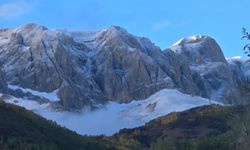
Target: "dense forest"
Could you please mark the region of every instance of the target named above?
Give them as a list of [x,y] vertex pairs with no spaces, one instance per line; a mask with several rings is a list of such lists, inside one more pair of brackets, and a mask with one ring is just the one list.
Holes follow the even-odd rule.
[[10,104],[0,101],[0,150],[35,150],[39,149],[44,150],[92,150],[111,149],[115,149],[107,143],[97,137],[87,137],[78,135],[78,134],[67,129],[59,126],[53,121],[48,121],[30,111],[29,111],[24,108]]

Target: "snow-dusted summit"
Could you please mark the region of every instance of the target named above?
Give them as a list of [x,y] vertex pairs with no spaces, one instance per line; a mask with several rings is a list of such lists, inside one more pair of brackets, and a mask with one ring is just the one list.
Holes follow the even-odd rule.
[[214,39],[210,38],[212,37],[204,36],[189,36],[191,37],[183,38],[176,43],[171,47],[171,51],[172,50],[179,55],[181,55],[185,56],[185,60],[189,60],[187,61],[192,65],[196,64],[200,64],[208,62],[226,62],[225,58],[221,49]]
[[21,27],[12,29],[0,29],[0,63],[1,69],[0,76],[1,83],[0,87],[1,91],[18,97],[33,99],[45,102],[50,101],[66,109],[79,109],[85,106],[96,106],[110,101],[121,102],[129,102],[133,100],[143,99],[153,94],[162,89],[177,89],[182,92],[187,94],[200,96],[213,99],[224,102],[226,100],[240,96],[244,99],[245,95],[238,89],[246,86],[243,81],[247,80],[248,68],[240,69],[237,63],[228,63],[225,58],[219,46],[214,39],[206,36],[194,36],[182,39],[171,47],[165,50],[162,50],[145,37],[138,37],[131,34],[121,27],[116,26],[112,26],[106,29],[94,32],[78,31],[54,30],[35,24],[28,24]]

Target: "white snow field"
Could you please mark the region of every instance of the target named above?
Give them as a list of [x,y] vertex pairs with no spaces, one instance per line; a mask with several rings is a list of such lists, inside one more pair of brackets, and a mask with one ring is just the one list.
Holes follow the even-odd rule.
[[111,135],[117,132],[121,129],[126,128],[132,128],[137,127],[143,125],[147,122],[160,116],[165,115],[171,112],[175,112],[182,111],[199,106],[205,105],[209,105],[211,103],[218,103],[207,99],[196,96],[187,95],[182,93],[177,90],[169,89],[164,89],[143,100],[137,101],[133,101],[129,103],[125,104],[121,104],[113,102],[110,102],[102,108],[92,111],[86,108],[79,112],[57,111],[53,110],[49,107],[49,103],[45,104],[40,104],[35,101],[15,98],[14,97],[5,99],[6,102],[11,103],[22,106],[48,119],[56,121],[60,125],[68,128],[80,134],[85,135],[99,135],[103,134],[107,135]]

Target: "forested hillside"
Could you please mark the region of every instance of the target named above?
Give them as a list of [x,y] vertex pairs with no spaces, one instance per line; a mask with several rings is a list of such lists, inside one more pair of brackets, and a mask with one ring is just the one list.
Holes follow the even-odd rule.
[[250,111],[250,106],[224,106],[212,105],[210,106],[205,106],[178,113],[174,112],[166,116],[161,117],[152,121],[148,123],[142,127],[131,129],[126,129],[122,130],[117,134],[112,137],[114,144],[126,146],[129,149],[139,149],[162,150],[232,150],[248,150],[250,143],[250,117],[249,119]]
[[30,149],[34,150],[38,149],[53,150],[89,150],[112,149],[112,147],[108,145],[108,143],[103,142],[97,137],[85,137],[78,135],[78,134],[67,129],[59,126],[54,122],[46,120],[30,111],[25,110],[27,109],[10,104],[7,104],[1,101],[0,102],[0,150],[7,150],[11,149],[16,150],[30,150]]

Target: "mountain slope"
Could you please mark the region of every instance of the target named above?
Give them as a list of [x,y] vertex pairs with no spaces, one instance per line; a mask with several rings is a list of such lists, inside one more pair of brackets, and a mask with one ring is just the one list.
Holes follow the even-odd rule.
[[108,137],[104,136],[98,137],[91,137],[81,136],[66,129],[58,126],[53,122],[46,120],[23,108],[11,104],[7,104],[1,101],[0,104],[0,116],[2,121],[0,121],[0,149],[29,149],[62,149],[69,150],[76,149],[93,150],[110,149],[133,150],[139,149],[162,150],[205,150],[209,149],[220,150],[226,150],[230,149],[239,150],[248,150],[250,142],[250,122],[249,118],[250,110],[249,106],[235,106],[233,107],[213,105],[209,106],[204,106],[179,113],[175,112],[151,121],[144,126],[139,127],[132,129],[124,129],[112,136]]
[[48,103],[32,101],[32,100],[25,99],[13,97],[6,95],[0,95],[5,102],[21,106],[36,113],[43,117],[56,122],[61,125],[78,133],[84,135],[100,135],[104,134],[107,135],[111,135],[117,132],[123,128],[132,128],[137,127],[143,125],[147,122],[160,116],[165,115],[173,111],[181,111],[189,109],[195,107],[204,105],[208,105],[215,102],[201,97],[184,94],[176,90],[164,89],[160,91],[143,100],[129,102],[131,103],[122,104],[114,102],[110,102],[104,107],[92,110],[90,108],[86,107],[76,112],[68,111],[63,111],[59,109],[53,109],[57,106],[54,106]]
[[[239,83],[235,76],[241,76],[242,72],[238,72],[234,75],[219,46],[214,39],[206,36],[192,36],[181,40],[169,48],[163,51],[148,39],[144,37],[138,37],[131,34],[121,27],[116,26],[112,26],[106,29],[94,32],[88,32],[82,31],[74,32],[63,30],[59,30],[49,29],[43,26],[35,24],[28,24],[21,27],[12,29],[0,29],[0,65],[4,74],[6,74],[5,79],[9,85],[9,93],[17,97],[28,97],[29,99],[49,101],[55,102],[67,110],[80,109],[85,106],[94,106],[111,101],[123,103],[143,99],[164,88],[175,89],[187,94],[200,96],[222,102],[229,97],[245,96],[237,90]],[[50,98],[39,95],[38,92],[46,94],[54,94]],[[14,89],[10,87],[20,87]],[[27,89],[25,92],[21,89]]]
[[249,106],[240,106],[228,107],[213,105],[209,106],[204,106],[186,111],[178,113],[175,112],[165,116],[161,117],[149,122],[144,126],[132,129],[122,129],[119,133],[114,135],[111,139],[115,144],[119,145],[123,145],[129,149],[139,149],[162,150],[168,149],[171,150],[206,150],[204,149],[225,150],[231,149],[238,150],[245,150],[249,149],[250,139],[249,131],[250,131]]
[[53,122],[52,121],[48,121],[44,119],[30,111],[28,111],[21,107],[16,106],[11,104],[7,104],[0,100],[0,119],[1,117],[0,126],[0,149],[6,150],[13,149],[18,149],[22,150],[27,149],[50,149],[57,150],[55,149],[61,150],[63,149],[67,150],[71,150],[76,149],[74,150],[107,149],[113,149],[108,143],[98,139],[99,138],[84,137],[77,134],[65,128],[60,127]]

